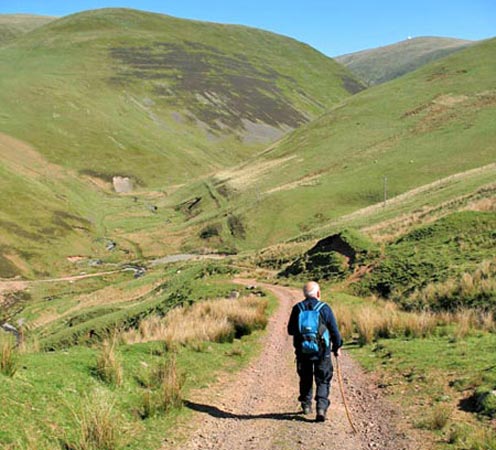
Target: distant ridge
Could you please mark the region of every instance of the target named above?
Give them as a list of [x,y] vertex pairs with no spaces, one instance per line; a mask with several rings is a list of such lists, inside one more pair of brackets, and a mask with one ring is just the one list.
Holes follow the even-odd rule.
[[13,40],[17,37],[23,34],[39,27],[56,19],[57,17],[28,14],[0,14],[0,46]]
[[441,58],[460,50],[474,43],[474,41],[470,41],[452,38],[436,37],[419,37],[402,41],[391,45],[365,50],[336,57],[335,60],[347,66],[353,73],[367,85],[373,85],[383,83],[417,69],[423,65]]

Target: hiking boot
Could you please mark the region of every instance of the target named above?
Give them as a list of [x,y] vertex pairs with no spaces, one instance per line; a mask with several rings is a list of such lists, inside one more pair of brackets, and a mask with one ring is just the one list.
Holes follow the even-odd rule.
[[324,422],[326,419],[326,411],[322,409],[317,409],[316,422]]
[[307,415],[311,413],[312,412],[312,408],[311,405],[303,403],[301,403],[302,411],[304,415]]

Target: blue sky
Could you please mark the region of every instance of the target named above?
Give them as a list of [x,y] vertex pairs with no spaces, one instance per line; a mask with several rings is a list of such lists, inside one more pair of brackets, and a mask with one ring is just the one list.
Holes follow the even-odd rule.
[[444,36],[475,40],[496,36],[496,0],[353,0],[349,1],[321,0],[249,0],[170,0],[166,1],[150,0],[71,0],[0,0],[0,13],[30,13],[61,16],[88,9],[120,6],[164,13],[179,17],[218,22],[241,24],[261,28],[296,38],[311,45],[329,56],[334,56],[393,43],[412,37],[425,36]]

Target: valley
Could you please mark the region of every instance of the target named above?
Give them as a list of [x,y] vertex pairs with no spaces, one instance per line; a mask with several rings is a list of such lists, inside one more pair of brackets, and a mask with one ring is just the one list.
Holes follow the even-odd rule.
[[[0,15],[0,324],[0,447],[8,449],[290,449],[309,448],[475,450],[496,448],[496,358],[496,205],[495,38],[474,42],[440,38],[423,38],[333,59],[294,39],[255,28],[189,20],[132,9],[104,8],[61,17]],[[301,299],[301,285],[309,279],[320,282],[324,300],[332,306],[345,342],[342,375],[357,433],[351,432],[335,372],[329,420],[324,425],[298,413],[297,380],[286,324],[291,306]]]

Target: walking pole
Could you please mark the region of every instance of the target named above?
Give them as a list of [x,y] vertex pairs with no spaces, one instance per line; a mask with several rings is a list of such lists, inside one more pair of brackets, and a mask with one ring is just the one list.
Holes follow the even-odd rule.
[[336,366],[338,378],[338,382],[340,389],[341,394],[343,403],[345,408],[346,415],[350,425],[354,433],[357,434],[357,431],[353,423],[349,410],[345,396],[343,383],[340,366],[339,363],[339,358],[336,354],[335,356]]

